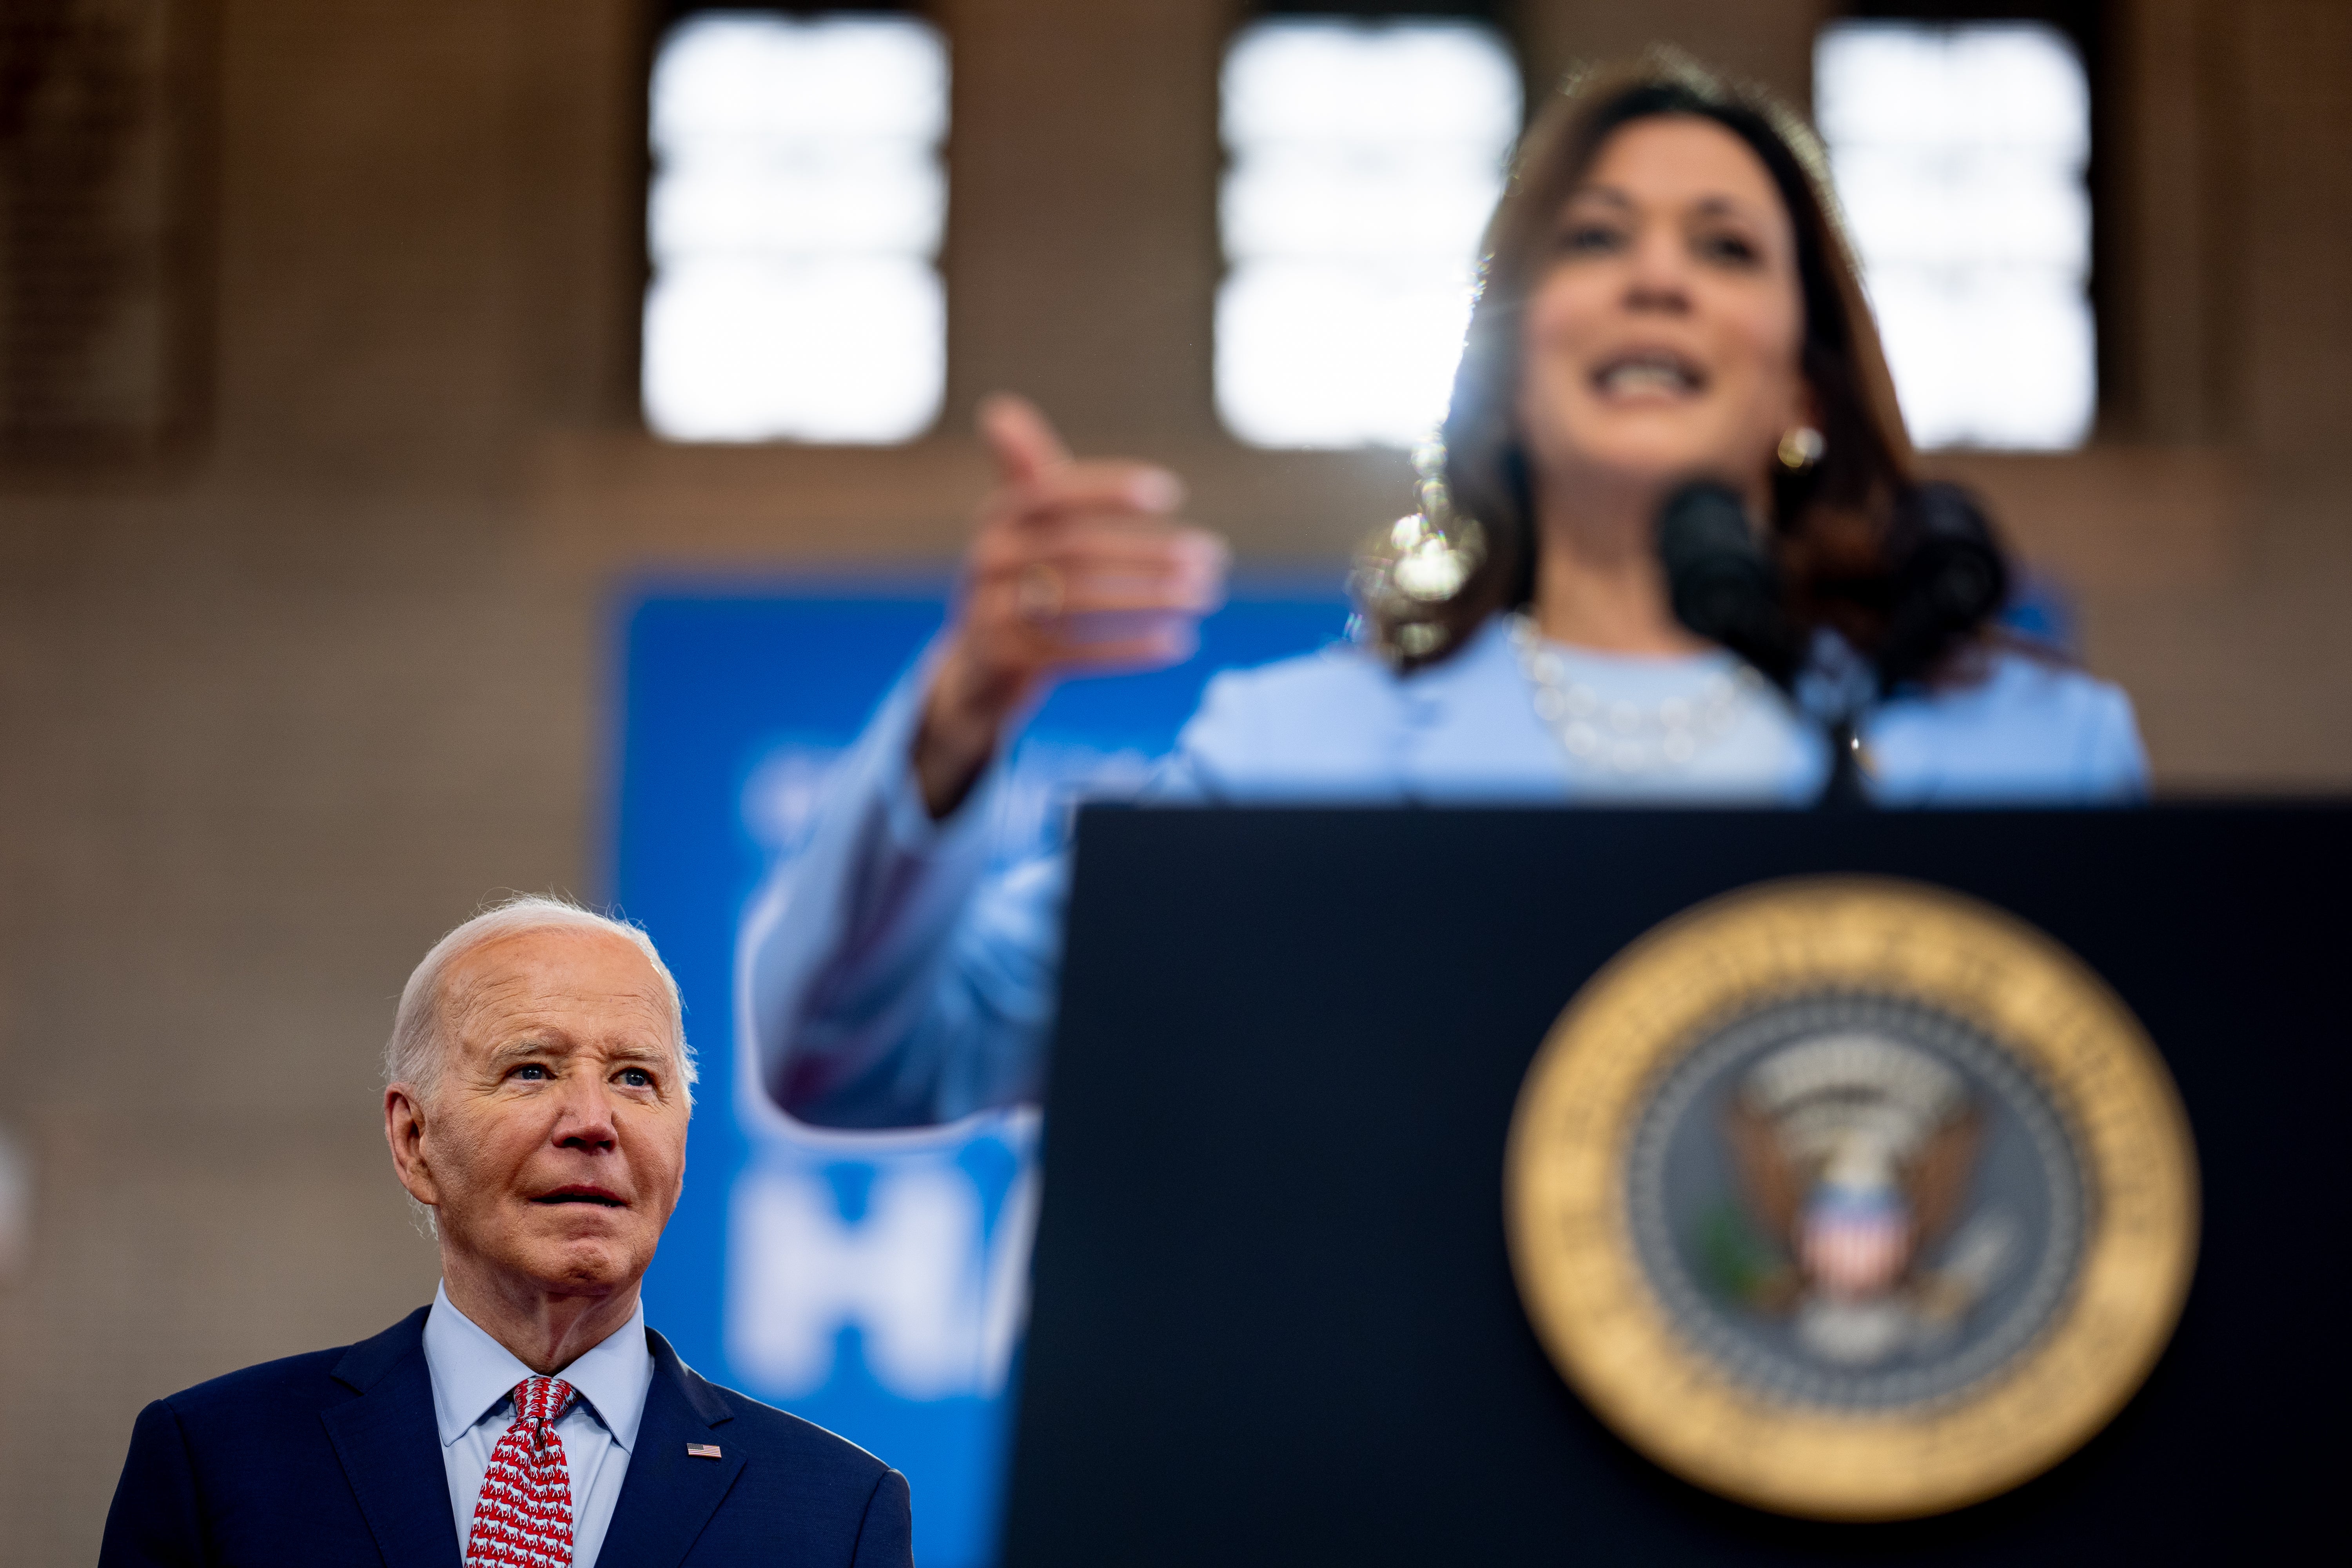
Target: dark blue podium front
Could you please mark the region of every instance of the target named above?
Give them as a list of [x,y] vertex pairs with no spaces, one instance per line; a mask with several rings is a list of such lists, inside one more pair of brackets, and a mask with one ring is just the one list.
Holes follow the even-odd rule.
[[[1089,809],[1082,818],[1045,1138],[1045,1184],[1003,1562],[1012,1565],[1513,1561],[2048,1563],[2256,1552],[2294,1532],[2326,1539],[2319,1439],[2343,1415],[2338,1244],[2347,1036],[2342,985],[2352,883],[2352,811],[2284,806],[1834,816],[1727,812]],[[2123,1414],[2073,1458],[2009,1494],[1939,1518],[1871,1526],[1788,1520],[1720,1500],[1651,1466],[1584,1410],[1529,1330],[1506,1258],[1502,1206],[1504,1138],[1528,1063],[1566,1002],[1603,963],[1657,923],[1717,894],[1776,878],[1832,871],[1904,877],[2006,909],[2071,948],[2124,997],[2164,1053],[2189,1112],[2204,1180],[2205,1239],[2188,1308],[2163,1363]]]

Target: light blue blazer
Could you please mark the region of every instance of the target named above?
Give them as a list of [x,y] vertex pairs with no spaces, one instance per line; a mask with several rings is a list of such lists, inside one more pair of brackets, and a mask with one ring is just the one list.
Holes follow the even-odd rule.
[[[1037,1098],[1055,994],[1067,861],[1058,853],[1003,868],[989,837],[1004,770],[1001,759],[950,816],[934,823],[923,806],[908,762],[929,660],[899,682],[835,775],[808,845],[765,889],[744,930],[738,1000],[767,1092],[793,1117],[840,1127],[921,1126]],[[1529,681],[1498,618],[1448,660],[1403,677],[1352,645],[1214,678],[1149,795],[1171,802],[1394,804],[1680,803],[1801,805],[1815,797],[1828,771],[1823,729],[1775,695],[1750,707],[1687,771],[1622,779],[1579,772],[1536,711]],[[2013,651],[1988,651],[1965,682],[1900,694],[1874,710],[1863,731],[1874,799],[1885,805],[2110,805],[2143,798],[2148,771],[2129,700],[2120,689],[2071,668]],[[1613,680],[1640,682],[1642,661],[1627,660]]]

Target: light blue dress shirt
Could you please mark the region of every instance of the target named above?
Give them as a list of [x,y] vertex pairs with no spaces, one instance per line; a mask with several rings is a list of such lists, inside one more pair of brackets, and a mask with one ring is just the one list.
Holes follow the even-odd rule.
[[[570,1473],[572,1505],[574,1568],[593,1568],[619,1500],[655,1369],[641,1301],[625,1324],[556,1374],[581,1395],[555,1425]],[[461,1554],[471,1531],[474,1512],[494,1448],[513,1420],[512,1389],[536,1373],[450,1303],[445,1288],[438,1289],[422,1335],[435,1405],[437,1431]]]
[[[1055,854],[1004,867],[992,843],[1002,759],[945,821],[929,817],[908,759],[929,669],[926,658],[892,692],[835,776],[810,841],[755,903],[740,950],[739,1006],[770,1095],[792,1115],[832,1126],[884,1127],[943,1121],[1038,1096],[1057,979],[1067,859]],[[1824,727],[1770,688],[1747,684],[1738,708],[1685,765],[1629,773],[1574,754],[1538,710],[1536,685],[1499,616],[1448,659],[1405,676],[1353,645],[1214,678],[1149,795],[1168,802],[1395,805],[1666,803],[1801,806],[1816,797],[1830,770]],[[2126,804],[2145,796],[2147,770],[2128,698],[2076,669],[2021,651],[1990,648],[1953,682],[1895,693],[1862,727],[1874,799],[1885,805]],[[1569,677],[1602,702],[1654,710],[1667,699],[1693,700],[1736,666],[1727,653],[1643,659],[1551,647]],[[1856,671],[1836,644],[1826,644],[1805,691],[1824,704]]]

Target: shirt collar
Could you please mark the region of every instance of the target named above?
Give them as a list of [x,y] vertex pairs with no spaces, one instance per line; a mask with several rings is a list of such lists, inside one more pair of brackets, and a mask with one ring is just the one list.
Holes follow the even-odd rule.
[[[520,1381],[536,1374],[490,1335],[453,1306],[444,1287],[439,1289],[424,1329],[423,1342],[432,1385],[439,1441],[445,1448],[497,1410]],[[634,1447],[654,1371],[641,1299],[626,1323],[556,1374],[572,1386],[624,1451]]]

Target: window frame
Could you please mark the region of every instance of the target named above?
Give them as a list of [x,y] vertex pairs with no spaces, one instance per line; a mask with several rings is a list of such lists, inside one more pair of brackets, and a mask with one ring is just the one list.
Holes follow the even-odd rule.
[[[852,443],[780,437],[740,442],[680,441],[656,432],[647,417],[643,394],[646,353],[645,306],[656,272],[648,218],[657,170],[651,136],[652,81],[665,39],[676,26],[700,14],[764,15],[794,20],[849,15],[903,16],[925,22],[947,43],[950,61],[950,113],[939,152],[947,185],[947,204],[953,212],[954,33],[934,5],[919,0],[837,0],[814,5],[760,4],[758,0],[646,0],[637,7],[625,130],[634,151],[621,220],[627,226],[624,250],[627,289],[617,302],[622,353],[613,356],[614,380],[606,395],[624,426],[646,440],[678,447],[724,447],[751,451],[900,451],[938,437],[950,411],[945,397],[929,426],[900,441]],[[952,356],[954,303],[948,254],[953,233],[951,218],[932,263],[940,273],[943,300],[942,354]],[[943,370],[943,392],[952,392],[954,366],[950,356]]]
[[[1880,21],[1955,26],[1982,23],[2034,22],[2052,27],[2072,42],[2082,62],[2088,96],[2089,144],[2083,176],[2090,211],[2089,261],[2084,289],[2093,325],[2095,388],[2091,422],[2077,452],[2108,441],[2127,393],[2119,378],[2126,367],[2114,264],[2116,259],[2117,227],[2111,150],[2116,143],[2112,91],[2107,91],[2109,39],[2102,0],[1844,0],[1822,19],[1814,36],[1841,21]],[[2064,452],[2031,454],[2055,458]]]

